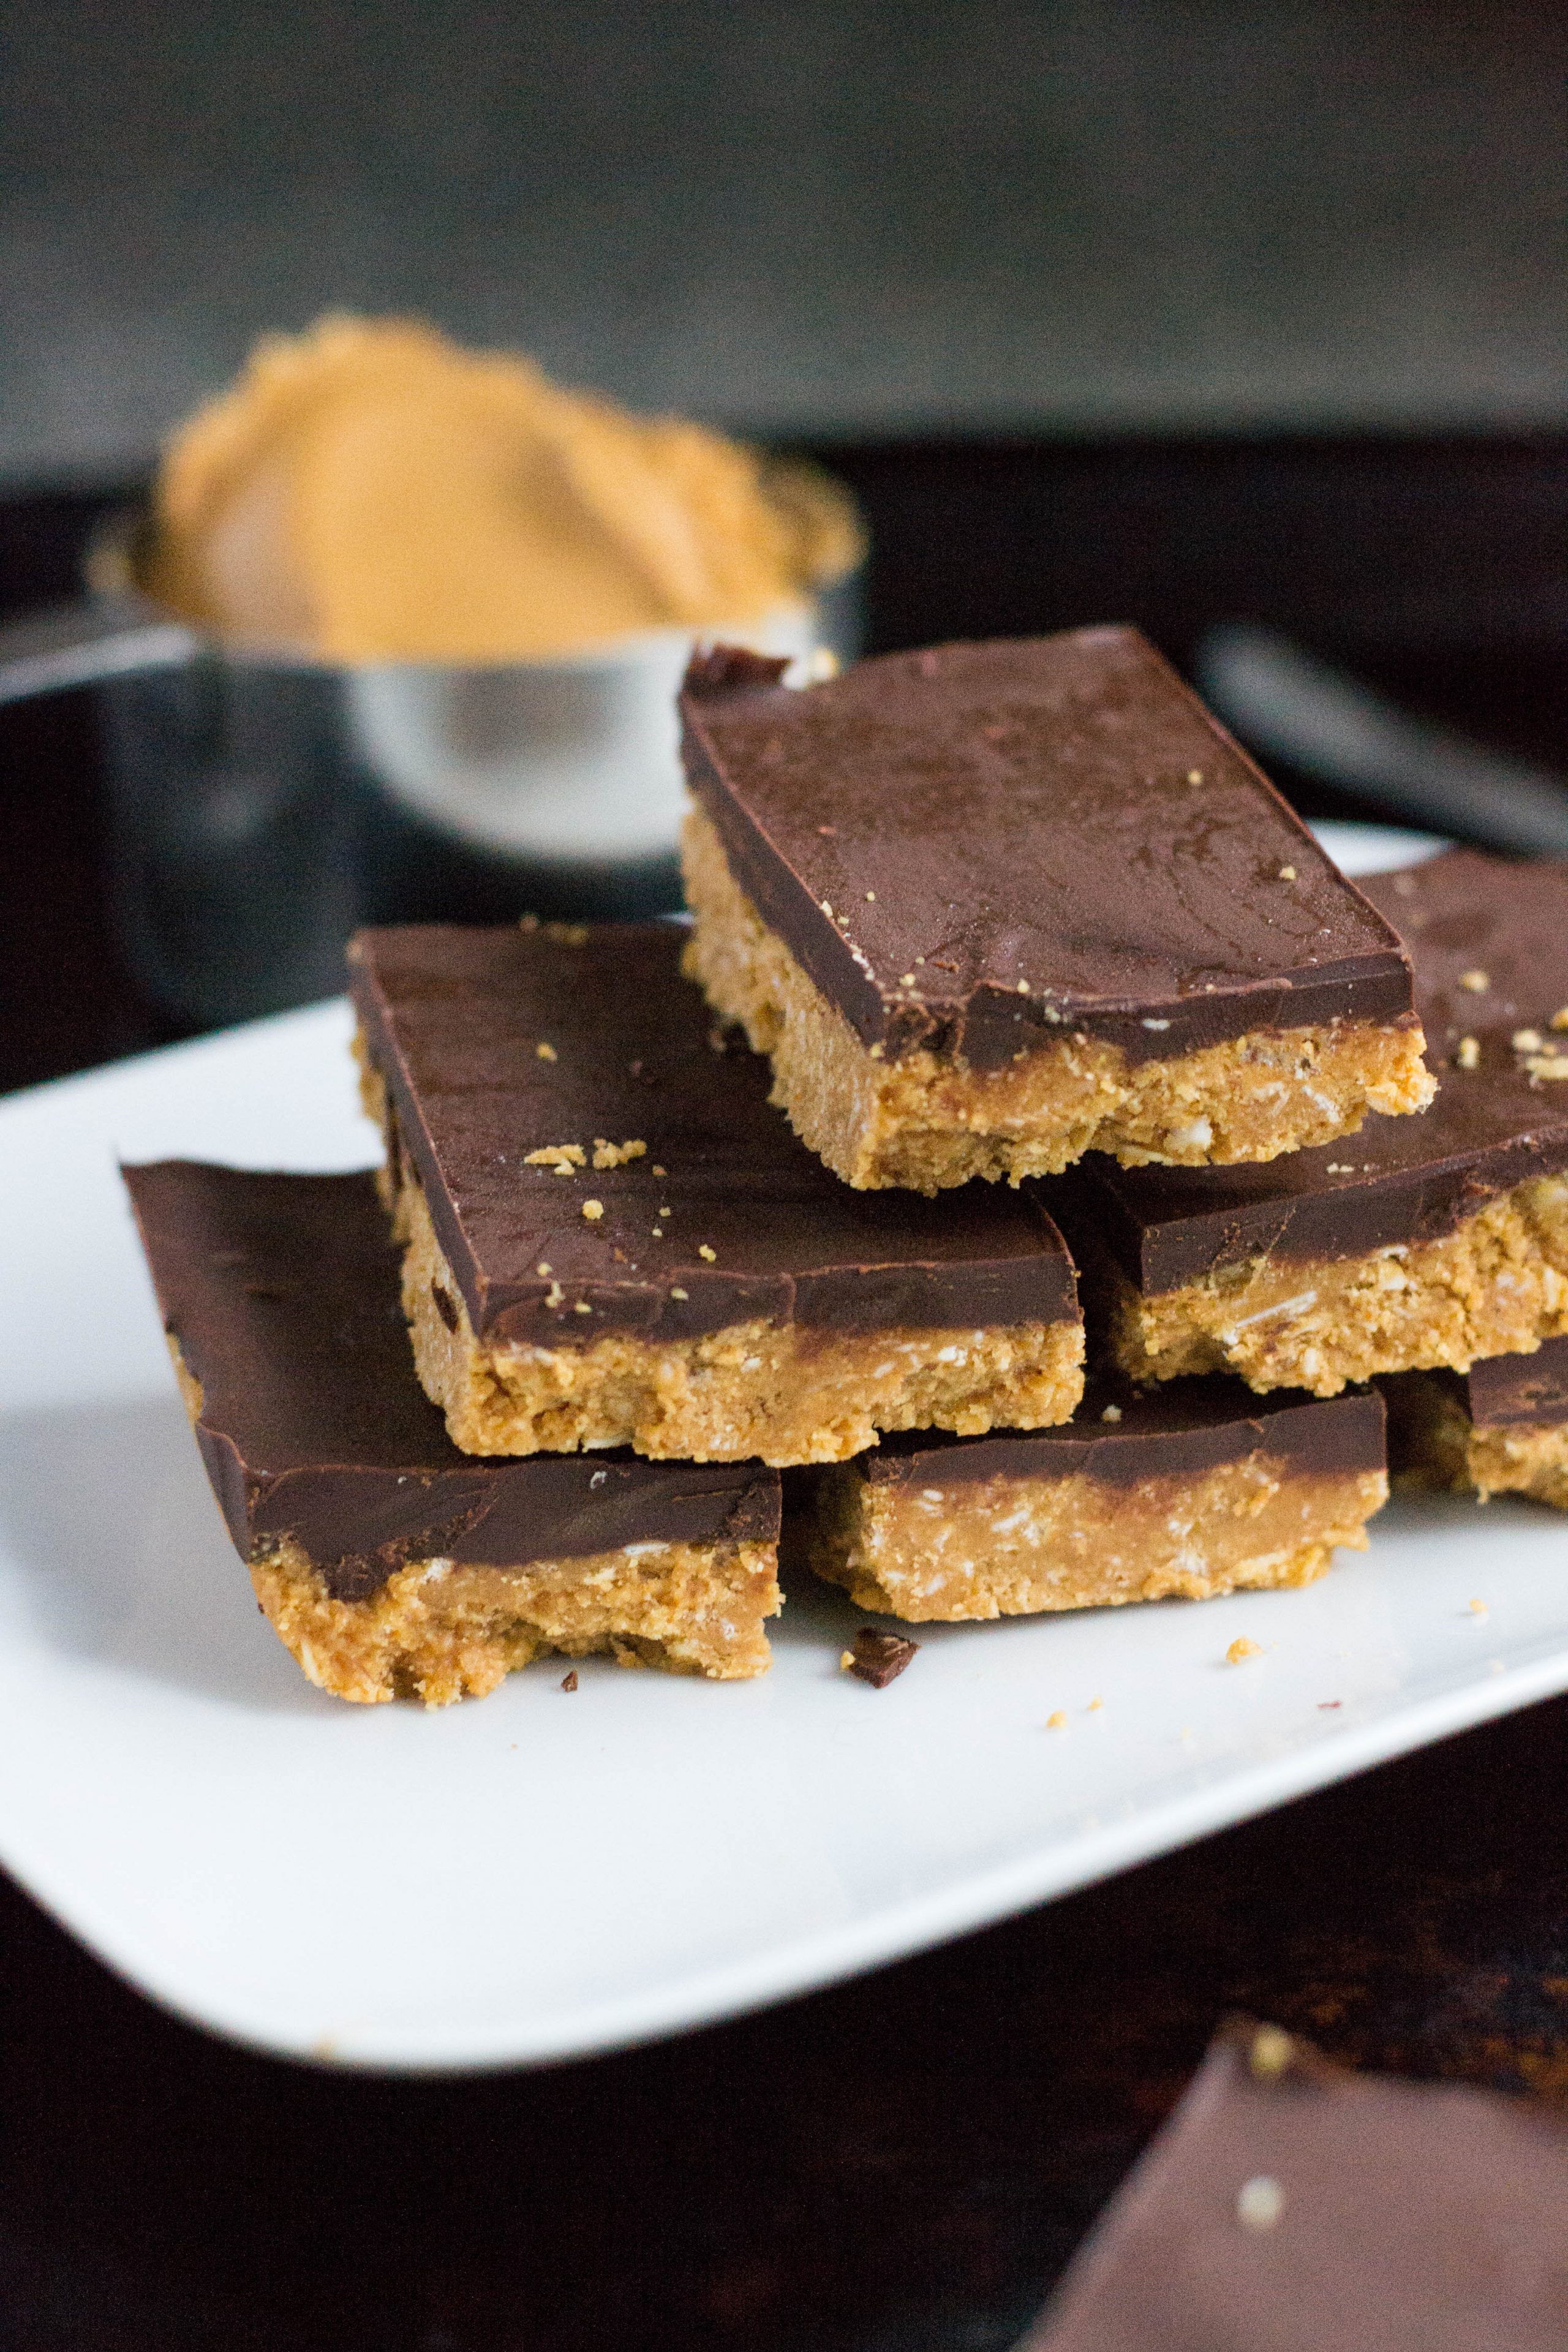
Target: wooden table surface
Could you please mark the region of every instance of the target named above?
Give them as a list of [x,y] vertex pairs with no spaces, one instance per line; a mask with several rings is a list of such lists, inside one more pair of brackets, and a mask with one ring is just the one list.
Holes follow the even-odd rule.
[[[619,2352],[661,2345],[763,2352],[984,2352],[1013,2343],[1095,2212],[1180,2091],[1216,2020],[1236,2006],[1300,2029],[1354,2063],[1568,2094],[1568,1699],[1459,1738],[1019,1919],[837,1990],[658,2047],[532,2074],[424,2083],[310,2072],[228,2048],[153,2010],[0,1880],[0,2352]],[[134,999],[103,923],[103,822],[90,715],[78,697],[0,723],[0,1087],[26,1083],[160,1038],[159,1020]],[[82,509],[67,499],[0,528],[13,601],[64,583]]]

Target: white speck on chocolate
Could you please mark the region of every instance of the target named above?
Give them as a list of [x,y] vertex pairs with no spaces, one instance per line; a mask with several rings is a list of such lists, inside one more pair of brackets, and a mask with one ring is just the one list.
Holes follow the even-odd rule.
[[1247,2181],[1239,2190],[1237,2200],[1237,2216],[1243,2227],[1255,2231],[1266,2231],[1277,2226],[1283,2213],[1285,2201],[1283,2191],[1278,2180],[1268,2175],[1258,2175]]
[[547,1041],[540,1040],[535,1048],[536,1055],[542,1060],[552,1063],[558,1059],[556,1049]]
[[1459,974],[1459,986],[1471,993],[1484,993],[1490,988],[1489,976],[1484,970],[1471,969]]

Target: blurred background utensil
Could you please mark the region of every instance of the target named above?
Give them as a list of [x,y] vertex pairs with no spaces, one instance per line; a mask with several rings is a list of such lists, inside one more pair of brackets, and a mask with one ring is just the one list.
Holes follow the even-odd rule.
[[1239,622],[1215,626],[1200,640],[1195,681],[1209,704],[1264,761],[1278,760],[1313,780],[1432,829],[1501,851],[1568,857],[1568,778],[1530,761],[1468,740],[1451,729],[1414,715],[1344,670],[1313,656],[1284,634]]

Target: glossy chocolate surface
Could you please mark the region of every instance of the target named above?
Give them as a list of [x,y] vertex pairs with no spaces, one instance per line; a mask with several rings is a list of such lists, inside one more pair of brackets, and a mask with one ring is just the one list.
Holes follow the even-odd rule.
[[[699,991],[679,976],[680,928],[657,924],[559,930],[422,927],[363,933],[353,950],[353,989],[373,1059],[390,1087],[402,1148],[412,1156],[443,1248],[479,1335],[583,1347],[614,1329],[658,1341],[682,1339],[757,1318],[840,1331],[969,1328],[1077,1320],[1076,1285],[1066,1246],[1036,1199],[978,1182],[936,1201],[901,1191],[854,1192],[828,1171],[768,1103],[769,1066],[738,1042],[715,1052],[712,1018]],[[526,1161],[531,1151],[566,1144],[582,1149],[589,1164],[564,1176]],[[644,1152],[616,1168],[593,1169],[595,1139],[646,1144]]]
[[536,1560],[587,1557],[636,1542],[774,1540],[780,1517],[778,1473],[755,1465],[692,1465],[649,1463],[624,1453],[484,1460],[458,1452],[417,1382],[399,1300],[399,1261],[370,1174],[316,1176],[247,1172],[172,1160],[124,1171],[166,1328],[204,1393],[197,1441],[236,1546],[247,1559],[260,1541],[294,1538],[339,1599],[363,1599],[410,1560],[443,1556],[462,1566],[521,1567]]
[[1259,1397],[1229,1375],[1214,1375],[1170,1381],[1145,1391],[1113,1378],[1091,1380],[1075,1419],[1054,1428],[964,1438],[910,1432],[891,1436],[860,1460],[863,1475],[873,1485],[943,1486],[994,1477],[1088,1477],[1115,1486],[1198,1475],[1261,1450],[1295,1476],[1340,1475],[1384,1468],[1384,1400],[1374,1389],[1352,1390],[1322,1401],[1284,1391]]
[[1410,1013],[1410,975],[1395,935],[1325,857],[1284,803],[1139,632],[1111,626],[1032,640],[962,644],[868,660],[828,682],[794,692],[776,683],[781,666],[724,648],[693,662],[681,700],[687,774],[743,891],[863,1043],[898,1055],[923,1045],[988,1069],[1077,1030],[1142,1059],[1166,1058],[1247,1033],[1347,1018],[1389,1023]]
[[1358,2075],[1331,2065],[1275,2029],[1232,2028],[1219,2035],[1173,2116],[1134,2169],[1073,2262],[1051,2305],[1017,2352],[1560,2352],[1568,2338],[1568,2126],[1562,2109],[1506,2099],[1465,2086]]
[[[1100,1238],[1144,1295],[1160,1295],[1258,1255],[1304,1261],[1359,1256],[1391,1244],[1426,1242],[1450,1232],[1491,1199],[1533,1176],[1568,1170],[1568,1079],[1543,1078],[1535,1068],[1560,1046],[1568,1071],[1568,1030],[1553,1031],[1552,1016],[1568,1007],[1568,865],[1519,863],[1457,850],[1416,866],[1364,879],[1363,889],[1402,929],[1415,966],[1417,1003],[1439,1091],[1426,1112],[1392,1118],[1371,1113],[1357,1134],[1258,1166],[1121,1169],[1101,1155],[1088,1155],[1068,1180],[1041,1189],[1072,1234]],[[1463,1040],[1475,1040],[1474,1068],[1459,1066]]]

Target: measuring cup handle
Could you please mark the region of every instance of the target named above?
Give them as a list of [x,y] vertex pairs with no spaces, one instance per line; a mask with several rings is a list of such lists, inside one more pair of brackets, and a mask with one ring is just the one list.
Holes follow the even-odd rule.
[[79,603],[53,608],[0,625],[0,706],[130,673],[182,667],[195,656],[199,642],[195,633],[173,619]]

